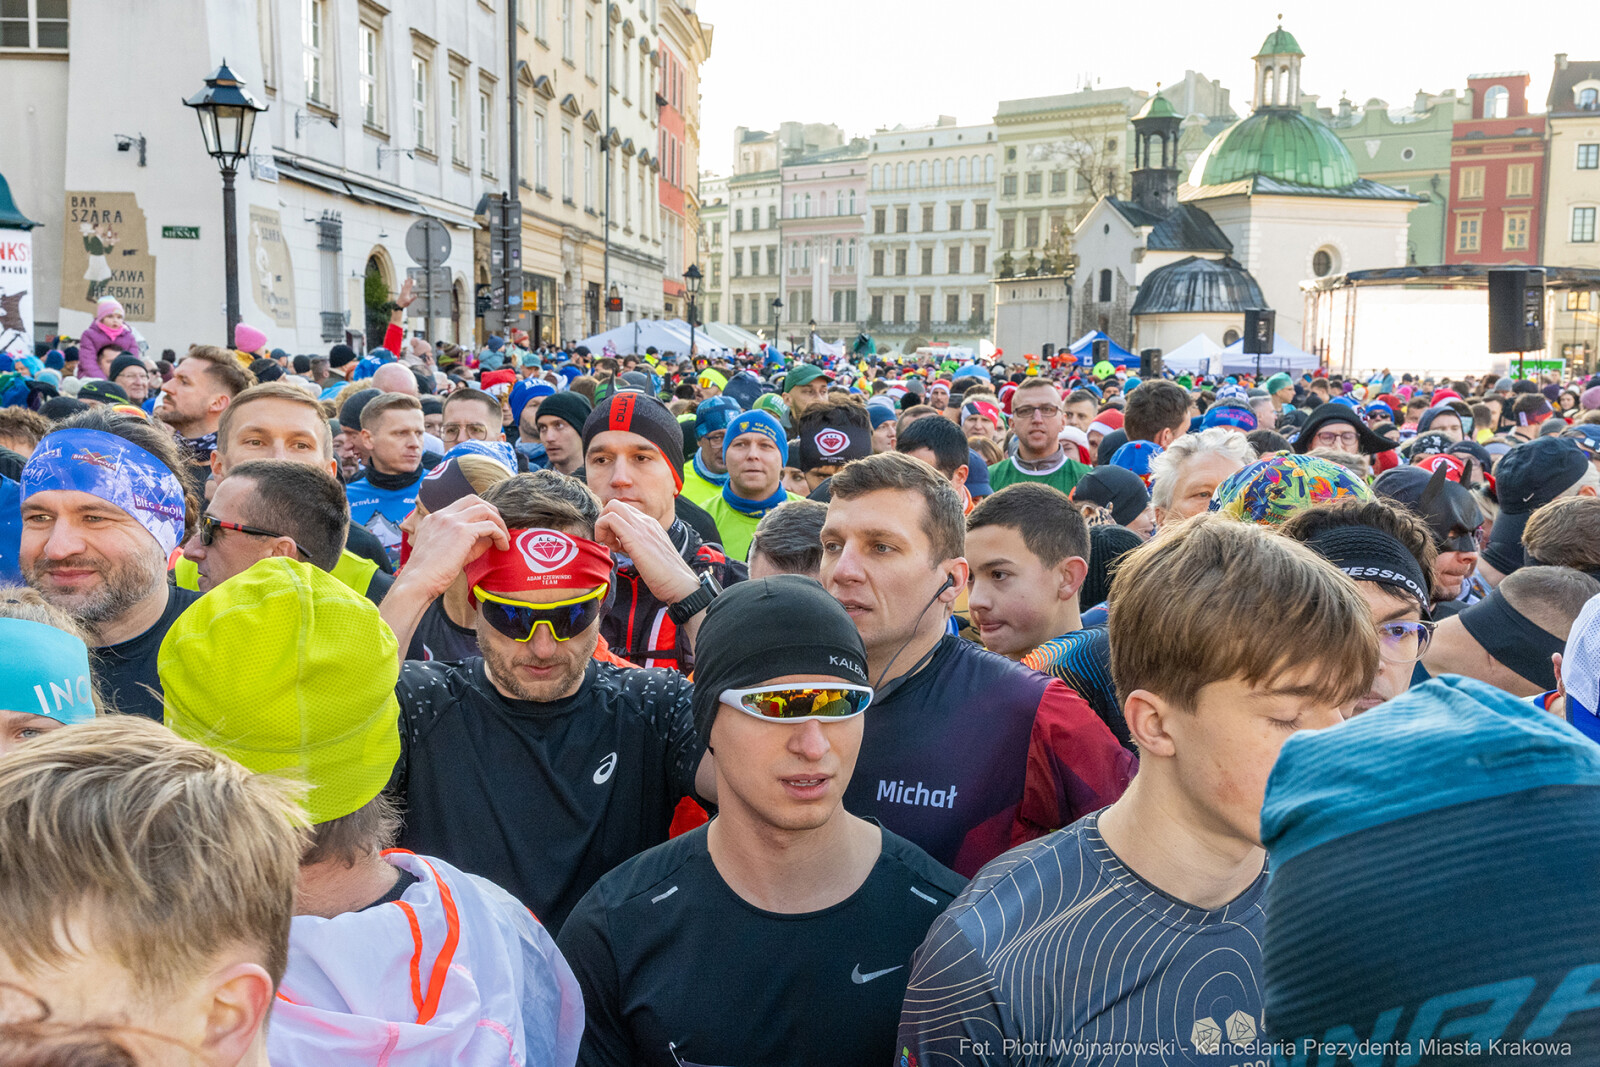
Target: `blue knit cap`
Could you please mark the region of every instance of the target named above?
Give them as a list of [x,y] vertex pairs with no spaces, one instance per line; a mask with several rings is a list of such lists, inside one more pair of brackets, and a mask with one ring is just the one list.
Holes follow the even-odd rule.
[[540,380],[530,378],[519,381],[511,390],[510,401],[513,423],[520,424],[521,417],[529,402],[535,398],[551,396],[555,393],[554,387]]
[[778,421],[768,413],[758,410],[752,410],[741,414],[728,424],[724,439],[723,456],[725,461],[730,446],[737,437],[749,433],[758,433],[768,437],[775,443],[786,466],[789,458],[786,435]]
[[[1496,1061],[1491,1053],[1458,1057],[1427,1047],[1431,1041],[1567,1042],[1584,1062],[1600,1044],[1600,1015],[1591,992],[1600,958],[1600,894],[1594,893],[1593,872],[1600,867],[1600,748],[1544,709],[1473,679],[1436,678],[1345,723],[1289,737],[1269,777],[1260,824],[1272,867],[1263,952],[1264,1015],[1267,1041],[1304,1048],[1308,1040],[1411,1046],[1397,1062],[1420,1065]],[[1513,1048],[1502,1062],[1529,1065],[1561,1062],[1559,1055],[1518,1054]],[[1321,1053],[1292,1062],[1332,1064],[1333,1053]]]
[[700,402],[695,411],[695,430],[696,440],[700,440],[712,433],[727,429],[728,425],[742,412],[739,402],[723,394]]

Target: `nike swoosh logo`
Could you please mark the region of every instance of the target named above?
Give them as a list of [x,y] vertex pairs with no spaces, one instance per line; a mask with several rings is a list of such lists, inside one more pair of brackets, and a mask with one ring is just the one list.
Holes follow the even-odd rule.
[[858,963],[852,971],[851,979],[853,983],[860,985],[901,969],[905,966],[902,965],[864,974],[860,970]]

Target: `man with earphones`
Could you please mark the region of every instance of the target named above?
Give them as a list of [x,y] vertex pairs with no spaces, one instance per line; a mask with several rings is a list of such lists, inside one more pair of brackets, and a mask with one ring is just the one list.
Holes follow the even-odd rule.
[[821,582],[852,618],[863,641],[875,696],[845,804],[850,811],[870,816],[967,878],[1008,848],[1063,826],[1118,799],[1133,777],[1137,764],[1080,696],[1063,684],[945,632],[952,605],[968,581],[962,501],[951,485],[925,464],[899,453],[882,453],[853,462],[836,475],[822,540]]

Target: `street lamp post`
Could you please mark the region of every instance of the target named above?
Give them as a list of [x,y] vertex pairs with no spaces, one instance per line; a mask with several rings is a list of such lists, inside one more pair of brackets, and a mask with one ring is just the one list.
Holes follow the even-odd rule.
[[781,324],[781,312],[784,305],[781,298],[775,297],[771,303],[774,317],[773,342],[774,351],[776,354],[779,350],[779,332]]
[[695,332],[697,309],[696,302],[701,290],[702,274],[696,263],[691,263],[684,273],[685,287],[688,302],[687,315],[691,329],[691,345],[689,353],[692,360],[695,355]]
[[815,356],[816,328],[816,321],[812,318],[808,324],[808,342],[807,344],[808,354]]
[[207,152],[218,164],[223,181],[224,235],[227,335],[229,348],[234,345],[234,330],[240,321],[235,190],[234,182],[238,164],[249,154],[255,116],[268,109],[244,90],[244,83],[229,68],[225,60],[205,80],[206,88],[185,101],[185,106],[194,108],[199,120]]

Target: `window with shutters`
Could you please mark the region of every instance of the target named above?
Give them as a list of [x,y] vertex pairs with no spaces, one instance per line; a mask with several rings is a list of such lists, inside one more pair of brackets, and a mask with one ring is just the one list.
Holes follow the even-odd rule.
[[1484,187],[1485,169],[1482,165],[1472,167],[1464,167],[1460,170],[1458,182],[1458,199],[1481,199],[1484,194]]

